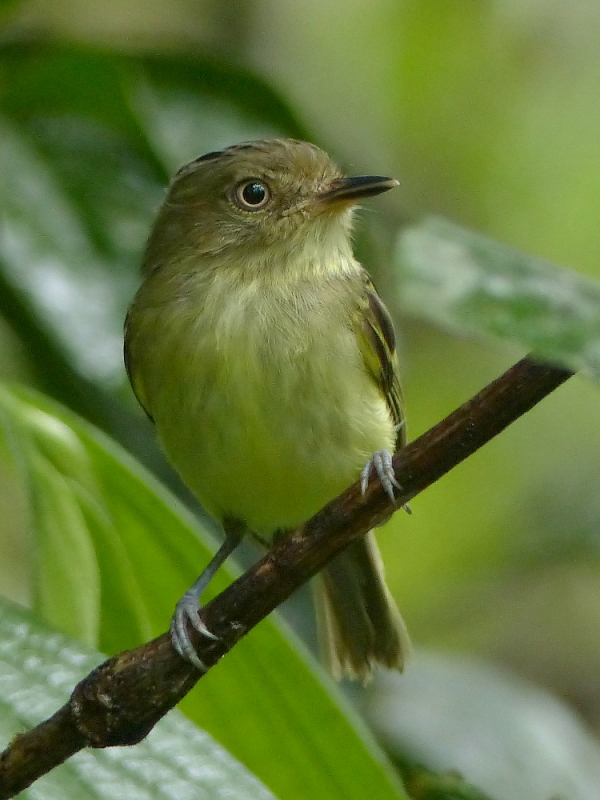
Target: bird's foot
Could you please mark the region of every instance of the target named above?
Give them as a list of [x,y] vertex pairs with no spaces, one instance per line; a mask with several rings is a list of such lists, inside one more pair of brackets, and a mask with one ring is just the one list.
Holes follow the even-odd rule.
[[212,640],[219,639],[206,626],[200,615],[201,608],[197,595],[192,592],[188,592],[178,601],[171,621],[170,630],[171,639],[174,647],[181,657],[185,659],[202,672],[207,672],[207,667],[198,656],[189,636],[188,631],[188,623],[200,634]]
[[362,496],[366,494],[371,474],[374,469],[379,478],[384,489],[394,505],[396,504],[395,499],[394,489],[401,490],[402,486],[396,481],[392,460],[392,454],[386,450],[380,450],[375,452],[366,464],[361,473],[360,480]]

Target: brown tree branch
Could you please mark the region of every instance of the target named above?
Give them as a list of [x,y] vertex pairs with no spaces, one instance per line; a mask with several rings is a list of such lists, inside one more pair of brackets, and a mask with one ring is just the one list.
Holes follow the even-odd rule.
[[[81,748],[135,744],[145,737],[160,718],[176,705],[203,675],[174,652],[168,633],[141,646],[108,659],[76,686],[69,701],[49,719],[25,734],[18,735],[0,757],[0,800],[12,797]],[[203,609],[203,621],[218,638],[212,641],[193,632],[192,638],[201,660],[210,668],[248,632],[351,542],[382,522],[395,510],[378,480],[372,481],[364,499],[356,483],[295,532],[277,541],[269,552],[257,563]],[[396,453],[393,461],[397,479],[403,488],[396,507],[409,501],[517,419],[570,377],[571,371],[525,358],[425,434]]]

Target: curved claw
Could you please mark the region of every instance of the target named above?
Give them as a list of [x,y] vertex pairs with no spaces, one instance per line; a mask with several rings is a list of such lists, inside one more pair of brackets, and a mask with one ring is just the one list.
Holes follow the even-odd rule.
[[181,657],[185,659],[202,672],[207,672],[207,667],[198,656],[189,636],[187,628],[188,623],[200,634],[212,640],[219,639],[206,626],[200,616],[200,607],[196,596],[188,593],[183,596],[177,604],[171,621],[170,630],[171,639],[174,647]]
[[364,496],[367,490],[371,472],[374,469],[381,482],[384,489],[395,506],[395,499],[394,488],[401,490],[401,486],[396,480],[392,462],[392,454],[386,450],[381,450],[375,452],[366,464],[361,473],[360,479],[362,496]]

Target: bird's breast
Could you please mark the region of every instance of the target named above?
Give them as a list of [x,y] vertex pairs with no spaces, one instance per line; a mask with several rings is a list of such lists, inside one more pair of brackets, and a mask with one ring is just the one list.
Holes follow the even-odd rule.
[[203,313],[195,315],[192,309],[181,309],[179,320],[161,335],[157,330],[157,368],[169,376],[166,383],[178,389],[153,406],[159,436],[170,459],[207,509],[217,517],[240,518],[261,535],[300,524],[357,478],[361,468],[376,449],[393,448],[394,430],[384,400],[364,367],[352,323],[349,301],[342,290],[329,287],[293,293],[244,287],[238,293],[206,298]]

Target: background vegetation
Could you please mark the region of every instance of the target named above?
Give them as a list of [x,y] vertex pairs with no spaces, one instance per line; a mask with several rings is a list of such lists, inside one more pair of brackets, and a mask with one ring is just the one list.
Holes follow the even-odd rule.
[[[593,4],[415,0],[244,2],[85,0],[3,0],[0,17],[0,378],[30,386],[58,400],[115,438],[185,497],[154,446],[151,432],[130,393],[122,367],[120,326],[137,282],[137,265],[148,227],[169,175],[188,158],[245,138],[277,134],[309,138],[329,150],[349,171],[395,175],[403,185],[363,211],[358,247],[397,319],[411,438],[420,434],[534,346],[598,377],[600,206],[600,51],[600,10]],[[596,744],[589,732],[600,730],[600,508],[597,489],[600,441],[597,386],[578,376],[412,504],[414,515],[394,518],[379,535],[391,587],[417,645],[417,656],[404,677],[386,676],[354,698],[406,775],[410,795],[453,797],[454,786],[418,784],[413,765],[421,762],[436,773],[453,767],[493,798],[599,797]],[[148,595],[153,572],[165,595],[148,616],[133,610],[117,637],[113,628],[122,608],[142,602],[132,596],[107,605],[106,573],[91,557],[89,576],[99,571],[102,601],[91,599],[80,621],[69,620],[70,602],[58,603],[68,566],[50,573],[38,553],[56,553],[56,541],[39,533],[53,513],[34,505],[14,458],[0,460],[0,593],[33,606],[44,620],[104,651],[128,646],[166,626],[170,607],[203,558],[197,550],[169,590],[156,560],[135,578],[140,598]],[[204,724],[281,797],[294,797],[294,776],[281,780],[283,762],[302,747],[294,734],[279,750],[266,739],[253,757],[243,747],[257,732],[237,724],[238,746],[204,720]],[[310,646],[312,634],[307,595],[287,611]],[[515,255],[493,239],[569,268],[582,277]],[[6,399],[3,415],[7,431],[28,414]],[[433,213],[492,238],[490,242],[422,216]],[[61,475],[69,470],[33,430],[35,440]],[[300,707],[276,723],[298,729]],[[265,696],[279,679],[264,675]],[[333,763],[324,755],[320,783]],[[236,714],[235,700],[220,714]],[[83,590],[74,582],[70,601]]]

